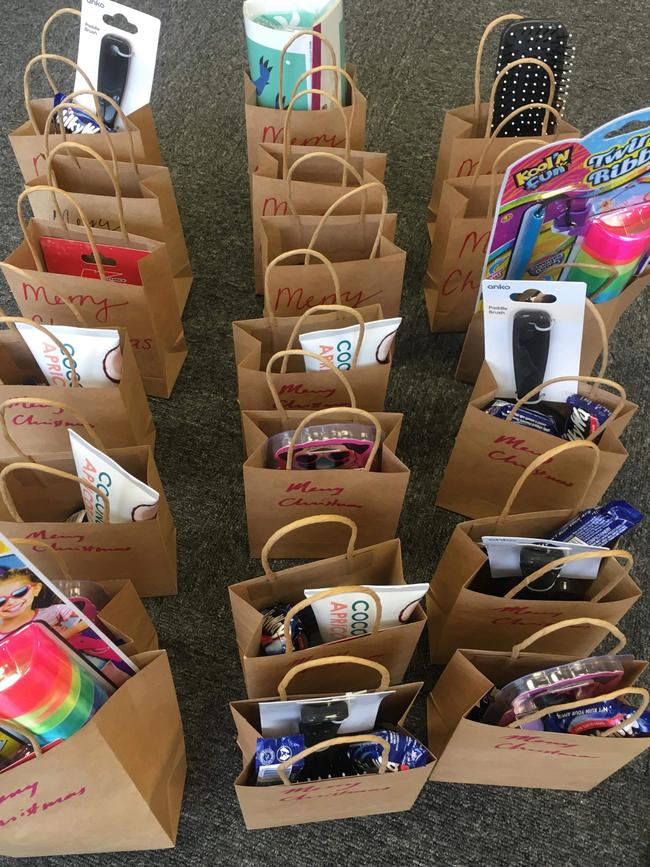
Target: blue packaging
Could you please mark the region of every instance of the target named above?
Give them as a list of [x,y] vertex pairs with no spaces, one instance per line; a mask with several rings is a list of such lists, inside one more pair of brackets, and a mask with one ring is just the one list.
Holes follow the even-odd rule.
[[[304,735],[296,734],[274,738],[258,738],[256,744],[256,755],[255,759],[256,781],[257,785],[268,785],[282,782],[276,769],[279,765],[306,749]],[[301,759],[287,768],[287,775],[290,781],[296,781],[304,767],[304,759]]]
[[[275,605],[261,610],[263,617],[261,641],[261,652],[265,655],[278,655],[286,652],[286,644],[284,636],[284,621],[292,605],[288,603],[279,603]],[[306,630],[302,620],[299,616],[293,616],[290,626],[292,643],[295,650],[305,649],[309,644]]]
[[602,425],[610,415],[610,410],[606,407],[579,394],[568,395],[566,402],[571,409],[570,415],[567,419],[565,429],[562,435],[563,439],[572,440],[585,439]]
[[[388,741],[390,747],[389,752],[387,771],[400,771],[425,766],[429,759],[428,751],[416,738],[390,730],[377,730],[371,733]],[[348,756],[359,774],[377,772],[381,764],[382,748],[378,743],[370,741],[365,743],[351,744],[348,748]]]
[[[611,699],[606,701],[598,701],[591,705],[570,710],[553,712],[540,720],[545,731],[575,735],[595,735],[600,732],[612,728],[622,722],[635,711],[634,707],[619,699]],[[611,737],[650,737],[650,711],[646,710],[636,721],[617,732]]]
[[[92,134],[99,133],[101,128],[92,118],[81,109],[75,105],[70,105],[66,104],[63,110],[54,118],[55,130],[59,132],[59,127],[61,116],[63,116],[63,125],[66,131],[72,134]],[[57,93],[54,98],[53,106],[56,107],[66,98],[67,94],[61,93]],[[108,131],[113,131],[107,127]]]
[[644,516],[625,501],[613,501],[606,505],[589,509],[583,511],[557,530],[548,539],[553,541],[579,543],[596,547],[606,547],[640,522]]
[[[559,428],[555,416],[537,409],[524,406],[517,410],[512,420],[516,424],[550,434],[554,436],[559,436]],[[484,411],[488,414],[501,419],[505,419],[515,404],[513,401],[495,399]]]

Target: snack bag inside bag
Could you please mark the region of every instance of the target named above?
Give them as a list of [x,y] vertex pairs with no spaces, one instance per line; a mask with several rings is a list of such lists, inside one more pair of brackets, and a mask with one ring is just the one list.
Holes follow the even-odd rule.
[[[286,108],[300,76],[312,68],[322,65],[334,65],[345,68],[344,27],[342,0],[245,0],[243,9],[250,77],[256,89],[258,106],[272,108]],[[299,91],[314,88],[336,96],[344,105],[347,85],[345,78],[328,71],[310,76],[300,83]],[[309,94],[296,101],[294,107],[299,110],[316,110],[330,107],[328,98],[318,94]],[[279,91],[279,75],[281,54],[289,39],[302,30],[315,30],[323,35],[323,39],[307,34],[296,39],[286,51],[284,57],[281,106]]]

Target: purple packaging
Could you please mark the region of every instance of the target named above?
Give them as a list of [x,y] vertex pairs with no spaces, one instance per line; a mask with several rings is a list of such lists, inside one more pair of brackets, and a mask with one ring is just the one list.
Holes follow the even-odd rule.
[[[377,730],[371,733],[389,742],[389,753],[387,771],[400,771],[425,766],[430,758],[426,749],[416,738],[390,730]],[[382,750],[381,745],[375,742],[370,742],[352,744],[348,749],[348,755],[359,774],[377,772],[381,764]]]
[[[273,738],[258,738],[256,742],[256,751],[255,764],[257,785],[266,785],[282,783],[277,770],[279,765],[305,750],[305,740],[303,735],[295,734]],[[290,781],[295,781],[304,767],[304,758],[287,767],[287,775]]]
[[548,539],[553,541],[579,543],[596,547],[605,547],[616,541],[619,537],[638,524],[645,517],[627,502],[622,500],[610,502],[606,505],[585,510],[580,513],[557,530]]
[[[72,134],[95,134],[100,132],[100,126],[86,113],[75,105],[66,105],[61,113],[54,119],[55,131],[59,132],[60,117],[62,113],[63,117],[63,125],[66,131]],[[53,105],[55,108],[66,98],[67,94],[61,93],[57,93],[54,98]]]
[[602,425],[610,415],[610,410],[606,407],[579,394],[572,394],[567,398],[566,403],[572,409],[567,419],[565,429],[562,435],[563,439],[572,440],[585,439]]
[[[527,729],[537,727],[541,730],[572,735],[595,735],[619,724],[636,711],[634,707],[619,699],[611,699],[596,702],[592,705],[564,711],[556,711],[537,721],[528,725]],[[636,737],[650,737],[650,712],[646,709],[636,721],[617,732],[612,736],[625,738]]]
[[[522,426],[530,428],[559,437],[559,428],[555,417],[538,409],[533,409],[524,406],[518,409],[513,418],[513,422]],[[488,414],[501,419],[505,419],[515,404],[513,401],[495,399],[484,411]]]

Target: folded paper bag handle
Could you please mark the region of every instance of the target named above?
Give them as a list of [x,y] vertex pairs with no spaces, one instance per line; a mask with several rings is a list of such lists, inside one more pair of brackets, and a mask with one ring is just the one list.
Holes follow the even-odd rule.
[[302,37],[309,36],[316,38],[328,49],[332,63],[336,63],[336,53],[331,41],[322,33],[313,29],[301,29],[291,35],[289,39],[284,44],[280,53],[278,75],[278,106],[281,111],[284,110],[284,66],[286,57],[286,53],[293,43]]
[[[44,326],[26,317],[0,316],[0,323],[12,324],[17,323],[22,323],[28,325],[45,334],[58,348],[68,363],[71,374],[71,387],[81,387],[78,372],[77,374],[76,365],[68,348]],[[17,269],[7,263],[2,262],[2,266],[11,268],[28,277],[30,277],[21,269]]]
[[344,387],[350,401],[350,409],[356,409],[356,399],[351,386],[344,374],[327,358],[305,350],[299,349],[278,350],[269,360],[266,367],[266,376],[267,384],[275,405],[282,418],[285,423],[288,419],[288,414],[282,403],[278,392],[273,381],[272,369],[276,361],[281,358],[286,358],[289,356],[298,356],[311,358],[326,366],[338,379]]
[[541,629],[519,643],[513,646],[511,653],[511,659],[517,659],[521,652],[539,639],[559,630],[570,627],[582,625],[591,625],[605,629],[618,639],[618,645],[609,653],[612,655],[619,653],[625,646],[627,642],[625,635],[615,626],[607,621],[595,618],[585,617],[569,619],[552,624]]
[[13,730],[18,734],[29,742],[34,752],[37,757],[42,755],[42,749],[36,737],[32,731],[17,721],[9,718],[0,717],[0,726],[6,726],[9,730]]
[[523,396],[518,399],[506,417],[506,422],[511,422],[516,412],[533,397],[550,385],[561,382],[581,382],[608,386],[618,392],[618,402],[606,420],[600,425],[587,437],[585,441],[592,441],[606,429],[621,412],[627,399],[626,391],[621,385],[614,381],[603,377],[578,375],[574,376],[562,376],[546,380]]
[[[505,594],[503,598],[512,599],[520,592],[539,578],[551,571],[572,562],[589,559],[605,559],[614,558],[627,560],[624,575],[628,575],[635,559],[629,552],[622,550],[605,550],[603,551],[595,551],[581,552],[557,558],[541,567],[529,575],[525,576],[517,585]],[[605,597],[624,576],[616,576],[609,582],[593,597],[589,601],[596,602]]]
[[515,483],[496,523],[495,532],[498,532],[506,518],[510,516],[511,510],[522,488],[528,479],[535,474],[536,470],[550,460],[574,449],[588,449],[593,457],[593,463],[591,471],[585,483],[583,495],[576,504],[571,515],[572,518],[581,508],[585,498],[593,483],[600,464],[600,453],[598,447],[592,442],[588,440],[576,440],[566,442],[548,450],[535,458],[525,469]]
[[[23,90],[26,110],[33,128],[34,135],[39,135],[40,131],[38,127],[37,119],[31,103],[31,96],[29,84],[30,75],[32,70],[36,64],[40,63],[44,65],[50,60],[63,63],[75,69],[85,81],[88,88],[92,89],[93,85],[87,74],[79,67],[77,63],[64,56],[57,54],[41,53],[30,59],[25,68],[23,76]],[[95,108],[98,115],[101,110],[97,98],[95,98]],[[56,86],[54,90],[56,93]]]
[[303,750],[299,753],[288,759],[277,766],[277,772],[284,785],[289,785],[291,782],[287,776],[286,769],[312,754],[333,746],[357,743],[366,743],[370,742],[379,744],[382,748],[382,754],[380,766],[378,770],[378,774],[384,774],[387,768],[390,745],[386,740],[376,735],[370,734],[364,735],[349,735],[332,738],[315,744]]
[[313,67],[303,72],[296,81],[292,91],[292,97],[295,96],[302,84],[310,77],[317,73],[326,72],[333,72],[336,84],[335,85],[338,89],[339,81],[341,76],[346,79],[350,87],[352,115],[353,117],[356,106],[355,91],[355,84],[353,79],[349,72],[344,68],[336,64],[335,59],[329,64],[325,64]]
[[[81,206],[73,195],[66,191],[52,185],[36,185],[25,188],[19,195],[17,201],[17,210],[18,218],[23,235],[33,258],[37,271],[46,272],[45,264],[40,251],[29,236],[22,209],[23,202],[32,192],[48,192],[63,196],[76,208],[87,236],[98,272],[102,280],[106,281],[106,276],[101,258],[90,223]],[[63,228],[67,231],[67,225],[63,223]]]
[[499,16],[494,19],[485,27],[478,46],[475,65],[474,80],[474,126],[478,124],[480,111],[481,95],[481,68],[483,55],[486,42],[493,31],[501,24],[508,21],[523,20],[523,16],[515,13],[509,13]]
[[324,151],[317,151],[304,154],[294,161],[288,169],[286,174],[287,190],[287,202],[292,215],[299,216],[292,199],[291,186],[295,170],[301,165],[315,158],[326,158],[339,163],[343,169],[341,181],[341,187],[345,187],[347,182],[347,172],[350,173],[359,185],[363,185],[363,178],[352,163],[337,154]]
[[104,523],[110,523],[110,507],[108,497],[93,484],[78,476],[40,463],[15,462],[6,466],[0,471],[0,496],[15,522],[20,523],[25,523],[17,510],[7,484],[7,475],[16,470],[28,470],[42,472],[66,480],[77,482],[100,498],[103,504],[104,512]]
[[[376,236],[368,258],[373,259],[377,257],[387,214],[388,202],[386,189],[384,185],[378,181],[372,181],[354,188],[346,192],[333,202],[321,217],[315,228],[308,246],[308,254],[305,258],[305,264],[309,264],[309,255],[315,252],[314,248],[317,242],[320,233],[328,219],[337,209],[341,203],[357,195],[370,189],[377,188],[381,191],[382,197],[382,207],[378,224]],[[365,219],[365,207],[364,212],[363,219]]]
[[[70,299],[66,299],[63,295],[57,294],[55,298],[55,305],[59,301],[70,311],[78,324],[82,327],[88,327],[82,315],[80,310],[71,303]],[[33,277],[26,271],[8,262],[4,261],[0,263],[0,267],[8,269],[22,277],[26,281],[31,281]],[[78,384],[79,378],[75,370],[72,384]],[[67,348],[62,344],[58,347],[61,348],[64,356]],[[48,332],[48,336],[58,345],[56,338]],[[41,323],[36,323],[30,320],[30,324],[37,325]],[[71,361],[71,357],[67,360]]]
[[[345,132],[345,140],[344,157],[349,163],[351,155],[351,119],[347,117],[340,101],[319,88],[309,88],[293,95],[287,108],[283,133],[283,171],[284,177],[286,180],[291,149],[291,144],[290,123],[297,100],[304,96],[311,94],[318,94],[322,96],[327,96],[336,109],[341,115]],[[347,173],[344,167],[344,175],[347,180]]]
[[[287,454],[286,470],[291,470],[294,452],[296,446],[303,429],[317,417],[325,415],[329,416],[344,413],[360,417],[370,422],[375,428],[375,441],[364,466],[360,471],[369,472],[380,446],[382,433],[382,427],[374,415],[358,407],[330,407],[312,412],[302,420],[295,430],[290,442]],[[322,358],[320,355],[315,357]]]
[[304,255],[306,265],[308,256],[312,255],[319,259],[321,263],[325,265],[333,282],[336,303],[342,305],[342,300],[340,282],[338,275],[331,262],[325,255],[318,251],[305,248],[297,248],[292,250],[283,252],[274,258],[268,265],[265,270],[264,281],[264,292],[265,310],[272,325],[275,324],[277,319],[273,311],[270,296],[269,278],[273,269],[281,262],[296,255]]
[[346,664],[356,665],[369,668],[379,673],[380,681],[375,691],[382,691],[387,689],[390,683],[390,673],[386,667],[376,661],[354,656],[337,655],[318,659],[307,660],[292,667],[285,675],[278,686],[278,694],[282,701],[286,701],[288,697],[287,692],[290,683],[296,675],[306,670],[311,670],[333,665]]
[[[63,7],[55,11],[46,21],[43,26],[41,33],[41,55],[47,54],[47,46],[46,42],[50,27],[57,18],[64,15],[72,15],[78,18],[81,18],[81,11],[75,8],[67,7]],[[46,60],[42,60],[42,64],[44,72],[54,94],[58,93],[58,88],[49,72]]]
[[310,607],[313,603],[333,596],[354,593],[360,593],[370,596],[375,605],[375,619],[370,634],[376,634],[379,630],[382,614],[382,606],[380,598],[376,592],[367,586],[357,585],[343,585],[326,589],[308,598],[304,598],[297,603],[287,612],[284,622],[284,635],[287,654],[294,651],[290,626],[292,618],[306,608]]
[[[543,108],[546,112],[542,128],[542,135],[548,135],[548,125],[551,113],[559,120],[561,116],[560,112],[553,107],[556,87],[556,80],[554,72],[549,65],[542,60],[534,57],[523,57],[508,63],[495,77],[491,90],[490,99],[488,107],[486,127],[484,138],[493,140],[497,138],[504,127],[517,115],[531,108]],[[497,90],[502,81],[515,68],[530,65],[540,67],[547,75],[549,82],[549,91],[546,103],[532,102],[519,107],[503,118],[492,133],[490,133],[493,121]]]
[[67,565],[61,553],[51,544],[39,539],[19,538],[11,537],[8,541],[17,546],[44,547],[51,553],[65,579],[69,581],[73,581]]
[[[514,142],[508,146],[496,157],[488,174],[490,179],[489,190],[489,196],[487,210],[487,216],[493,216],[495,211],[496,199],[497,183],[499,176],[499,172],[504,172],[511,164],[511,158],[504,162],[503,158],[515,151],[524,147],[528,148],[527,153],[531,152],[539,147],[539,139],[525,138]],[[488,150],[484,150],[471,182],[470,189],[474,191],[480,176],[481,162]]]
[[[84,106],[74,103],[67,99],[52,108],[45,122],[44,145],[44,155],[48,163],[48,183],[53,183],[50,176],[51,170],[49,167],[50,148],[50,144],[49,140],[55,117],[59,116],[62,140],[59,144],[73,144],[67,141],[67,131],[62,118],[63,113],[66,108],[74,107],[86,113],[92,120],[98,124],[102,136],[106,142],[111,158],[115,175],[118,171],[117,159],[115,151],[107,129],[100,117],[96,114]],[[78,160],[74,158],[78,168],[80,168]],[[91,91],[83,91],[87,94]]]
[[[92,148],[82,143],[65,141],[58,144],[52,149],[47,158],[47,180],[49,185],[54,187],[52,161],[55,156],[65,151],[77,150],[84,153],[98,161],[108,176],[113,186],[117,208],[120,231],[123,238],[128,241],[129,236],[125,222],[122,195],[117,174],[117,165],[115,161],[113,169],[99,153]],[[65,222],[54,192],[51,193],[52,198],[57,215],[63,224]]]
[[[306,319],[315,313],[335,311],[341,313],[349,315],[356,319],[359,326],[359,335],[356,347],[350,363],[350,369],[356,369],[359,355],[365,335],[365,323],[363,318],[357,309],[338,304],[321,304],[307,309],[300,317],[296,323],[287,343],[287,349],[290,350],[294,348],[294,344]],[[280,373],[287,373],[288,358],[286,355],[282,363]]]
[[265,576],[272,578],[275,574],[270,567],[269,558],[270,552],[276,543],[285,536],[304,527],[324,523],[340,523],[350,528],[350,535],[346,555],[348,560],[353,559],[358,530],[356,523],[351,519],[345,516],[333,514],[324,514],[301,518],[280,528],[271,535],[263,547],[260,557]]
[[7,441],[24,461],[34,461],[34,459],[22,451],[12,436],[8,428],[5,410],[10,406],[23,403],[31,403],[58,408],[67,412],[75,418],[82,426],[86,436],[101,452],[107,450],[99,435],[95,431],[90,423],[78,410],[66,403],[41,397],[33,398],[24,396],[8,398],[0,403],[0,430]]
[[650,694],[647,689],[640,687],[623,687],[610,693],[581,699],[565,704],[559,704],[544,708],[531,714],[515,720],[508,724],[509,728],[518,727],[538,720],[552,713],[562,712],[609,701],[625,695],[635,694],[642,697],[641,704],[627,717],[616,725],[603,731],[595,732],[598,737],[609,737],[618,733],[638,720],[650,703]]

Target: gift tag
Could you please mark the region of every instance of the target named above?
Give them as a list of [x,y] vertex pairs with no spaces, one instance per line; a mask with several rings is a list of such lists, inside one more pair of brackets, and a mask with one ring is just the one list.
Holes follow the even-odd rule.
[[[54,237],[40,237],[40,243],[47,271],[51,273],[94,279],[101,279],[90,244],[86,241]],[[150,251],[100,244],[96,244],[101,257],[107,281],[141,286],[143,281],[137,264],[141,259],[148,255]]]

